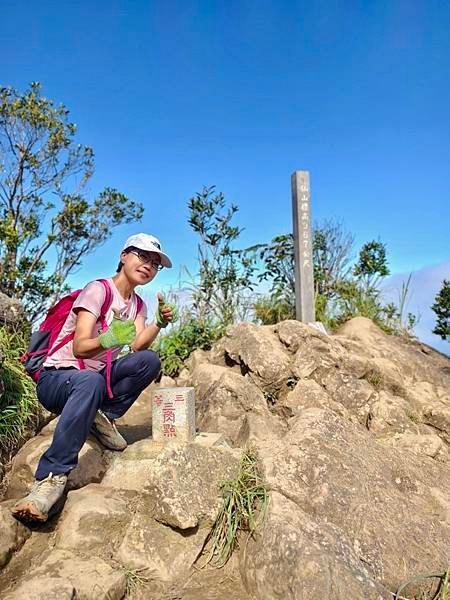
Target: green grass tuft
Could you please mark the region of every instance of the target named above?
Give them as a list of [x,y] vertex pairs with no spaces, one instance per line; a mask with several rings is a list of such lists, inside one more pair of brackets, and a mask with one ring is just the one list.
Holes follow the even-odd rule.
[[205,543],[204,548],[208,548],[208,556],[203,566],[210,564],[217,568],[223,567],[228,561],[237,545],[240,532],[248,532],[249,537],[253,535],[264,518],[268,504],[268,493],[258,468],[256,451],[250,448],[243,451],[239,470],[235,479],[223,481],[220,486],[223,499],[223,503],[212,529]]
[[129,569],[125,568],[124,573],[126,580],[126,596],[128,596],[134,592],[140,587],[148,583],[150,579],[142,574],[144,571],[148,570],[148,567],[137,569]]
[[26,428],[38,418],[39,406],[36,394],[35,384],[25,372],[18,358],[26,351],[28,336],[22,331],[2,326],[0,330],[0,345],[3,355],[3,362],[0,373],[4,384],[4,391],[0,401],[0,454],[5,454],[19,442]]

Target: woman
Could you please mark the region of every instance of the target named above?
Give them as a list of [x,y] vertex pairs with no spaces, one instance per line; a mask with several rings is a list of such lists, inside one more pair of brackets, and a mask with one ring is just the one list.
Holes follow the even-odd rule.
[[[78,295],[51,351],[47,356],[39,376],[37,391],[39,401],[50,412],[60,415],[51,445],[40,459],[31,491],[26,497],[16,503],[12,510],[13,515],[24,521],[47,521],[50,509],[54,511],[63,494],[69,472],[77,466],[79,452],[91,432],[103,445],[112,450],[124,450],[127,444],[113,422],[128,410],[140,394],[159,374],[161,361],[155,352],[148,350],[162,328],[175,319],[175,307],[164,302],[162,295],[158,293],[158,308],[153,322],[146,326],[147,309],[145,303],[134,293],[135,288],[153,280],[160,269],[173,266],[170,259],[162,250],[158,238],[141,232],[128,238],[120,255],[120,262],[115,276],[108,280],[91,281]],[[132,352],[122,358],[118,357],[124,345],[130,345]]]

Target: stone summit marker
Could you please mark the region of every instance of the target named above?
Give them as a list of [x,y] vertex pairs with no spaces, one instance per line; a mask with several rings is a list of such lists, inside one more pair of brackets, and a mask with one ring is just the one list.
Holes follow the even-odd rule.
[[152,438],[156,441],[169,442],[167,441],[187,442],[194,441],[196,435],[195,424],[195,395],[194,388],[190,387],[169,387],[167,388],[159,388],[155,390],[152,403]]
[[315,298],[313,264],[312,237],[310,187],[309,171],[295,171],[291,176],[294,244],[295,262],[295,282],[296,316],[297,320],[312,326],[327,335],[325,326],[320,322],[315,321]]

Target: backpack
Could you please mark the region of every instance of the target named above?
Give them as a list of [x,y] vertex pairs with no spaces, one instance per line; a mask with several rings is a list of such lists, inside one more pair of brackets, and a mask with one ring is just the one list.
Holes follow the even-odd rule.
[[[78,289],[61,299],[50,308],[44,320],[37,331],[32,333],[27,352],[20,359],[28,375],[37,383],[43,364],[47,357],[53,354],[74,338],[75,331],[69,333],[65,336],[55,345],[57,339],[72,308],[82,289]],[[108,281],[104,279],[99,279],[105,290],[105,297],[98,320],[103,332],[109,328],[106,320],[106,316],[111,306],[113,298],[113,293]],[[111,376],[111,352],[109,348],[106,352],[106,385],[108,397],[113,398],[110,382]],[[137,294],[137,308],[136,315],[140,312],[143,302]],[[78,359],[79,368],[84,370],[85,366],[83,359]]]

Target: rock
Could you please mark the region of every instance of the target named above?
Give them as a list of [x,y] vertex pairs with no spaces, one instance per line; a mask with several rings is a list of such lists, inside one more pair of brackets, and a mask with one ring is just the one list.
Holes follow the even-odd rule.
[[375,395],[375,400],[372,402],[368,416],[367,423],[369,430],[373,433],[377,435],[391,431],[402,432],[406,431],[414,425],[414,421],[411,418],[412,414],[410,410],[410,406],[408,402],[402,398],[395,396],[383,391]]
[[17,324],[22,325],[26,321],[23,307],[19,301],[19,300],[10,298],[4,294],[5,293],[0,292],[0,324],[6,323],[9,324]]
[[273,326],[258,326],[247,323],[227,327],[223,342],[226,353],[232,360],[240,365],[242,370],[247,373],[249,377],[263,389],[271,390],[279,388],[282,384],[291,374],[290,359],[273,330]]
[[59,518],[55,544],[57,548],[75,551],[96,556],[102,554],[113,555],[122,541],[125,530],[132,517],[131,504],[134,494],[108,488],[95,484],[89,484],[83,488],[69,492],[64,508]]
[[196,436],[194,443],[203,447],[208,447],[206,448],[214,447],[230,449],[229,445],[226,441],[224,436],[220,433],[199,432]]
[[326,370],[334,370],[343,366],[347,353],[338,342],[327,336],[320,334],[317,336],[310,336],[299,346],[295,354],[292,366],[292,371],[295,376],[301,379],[309,377],[319,369]]
[[345,417],[348,412],[342,404],[335,402],[319,384],[313,380],[304,379],[297,382],[295,387],[287,396],[283,404],[292,411],[292,415],[298,414],[301,409],[315,407],[328,408]]
[[351,319],[339,328],[337,334],[360,342],[367,347],[379,344],[380,342],[385,340],[388,336],[368,318],[364,317],[356,317]]
[[82,596],[78,596],[75,588],[71,582],[65,579],[49,576],[36,577],[19,584],[15,591],[10,593],[3,600],[77,600]]
[[220,481],[235,477],[239,464],[239,458],[230,451],[220,448],[206,448],[193,444],[168,446],[157,458],[144,492],[149,494],[154,504],[154,518],[162,523],[178,529],[189,529],[199,526],[213,525],[221,501],[220,488]]
[[383,446],[367,435],[365,430],[330,411],[319,409],[307,409],[291,420],[290,432],[284,439],[258,443],[258,451],[268,487],[287,497],[324,529],[329,525],[339,527],[342,540],[350,547],[358,549],[358,555],[373,578],[389,589],[395,589],[399,582],[423,571],[444,569],[450,552],[450,514],[444,504],[438,502],[430,490],[438,486],[443,497],[450,497],[450,483],[445,466],[429,458]]
[[388,438],[377,440],[389,446],[406,450],[432,458],[438,458],[444,460],[448,455],[448,450],[441,438],[437,435],[429,434],[428,435],[411,433],[407,432],[408,433],[398,433]]
[[424,419],[426,423],[427,423],[437,430],[446,442],[450,444],[450,402],[448,406],[441,404],[428,409],[424,415]]
[[[26,495],[31,488],[39,459],[51,443],[52,435],[39,435],[29,441],[22,447],[13,460],[11,472],[9,478],[9,484],[5,495],[5,499],[17,499]],[[78,465],[69,475],[66,490],[76,489],[91,483],[100,482],[106,469],[106,463],[102,446],[95,440],[89,438],[80,451]]]
[[183,534],[154,520],[154,505],[152,497],[143,495],[116,556],[117,560],[129,569],[145,569],[145,576],[154,580],[173,583],[178,580],[185,580],[191,567],[201,550],[210,528],[196,528]]
[[288,428],[286,424],[280,419],[271,415],[267,418],[257,414],[247,413],[235,438],[235,442],[237,446],[242,447],[246,445],[251,445],[259,441],[267,441],[274,438],[281,439],[286,435]]
[[209,364],[209,352],[201,349],[198,349],[193,351],[186,362],[186,366],[191,373],[197,366],[203,364]]
[[152,384],[145,389],[127,412],[119,419],[117,419],[116,423],[119,430],[129,444],[132,444],[137,441],[147,438],[151,436],[152,416],[152,396],[157,386],[156,384]]
[[165,444],[156,442],[149,438],[138,441],[129,447],[123,452],[114,454],[108,468],[108,470],[101,483],[102,487],[103,486],[126,490],[134,490],[139,493],[144,489],[155,466],[155,461],[158,456],[165,448]]
[[199,365],[192,374],[197,389],[196,418],[198,427],[203,431],[216,432],[222,432],[227,440],[232,444],[236,443],[238,433],[243,423],[246,414],[250,413],[257,414],[269,420],[273,418],[268,409],[266,400],[261,390],[247,378],[223,367],[211,365]]
[[180,387],[192,387],[193,385],[190,372],[187,368],[183,368],[176,379],[176,385]]
[[0,504],[0,568],[6,565],[14,552],[21,548],[24,543],[31,536],[31,531],[13,517],[10,511],[13,504],[13,502],[4,502]]
[[290,500],[275,492],[271,494],[268,514],[260,535],[254,540],[250,537],[241,561],[241,574],[247,590],[254,597],[266,600],[315,600],[319,598],[337,600],[387,600],[392,598],[388,590],[375,580],[360,558],[339,529],[325,522],[319,524]]
[[[5,600],[20,600],[29,599],[42,600],[50,598],[57,600],[64,598],[80,600],[121,600],[124,596],[126,588],[126,580],[124,572],[113,568],[104,561],[98,558],[81,558],[67,551],[55,549],[46,559],[42,565],[32,570],[25,579],[21,582],[6,596]],[[59,596],[43,594],[54,589],[61,595]],[[72,585],[72,596],[70,596],[71,590]]]
[[290,352],[295,353],[300,348],[306,344],[310,338],[316,338],[320,339],[324,335],[314,328],[296,320],[285,320],[275,325],[273,331],[277,333],[280,340],[287,348]]

